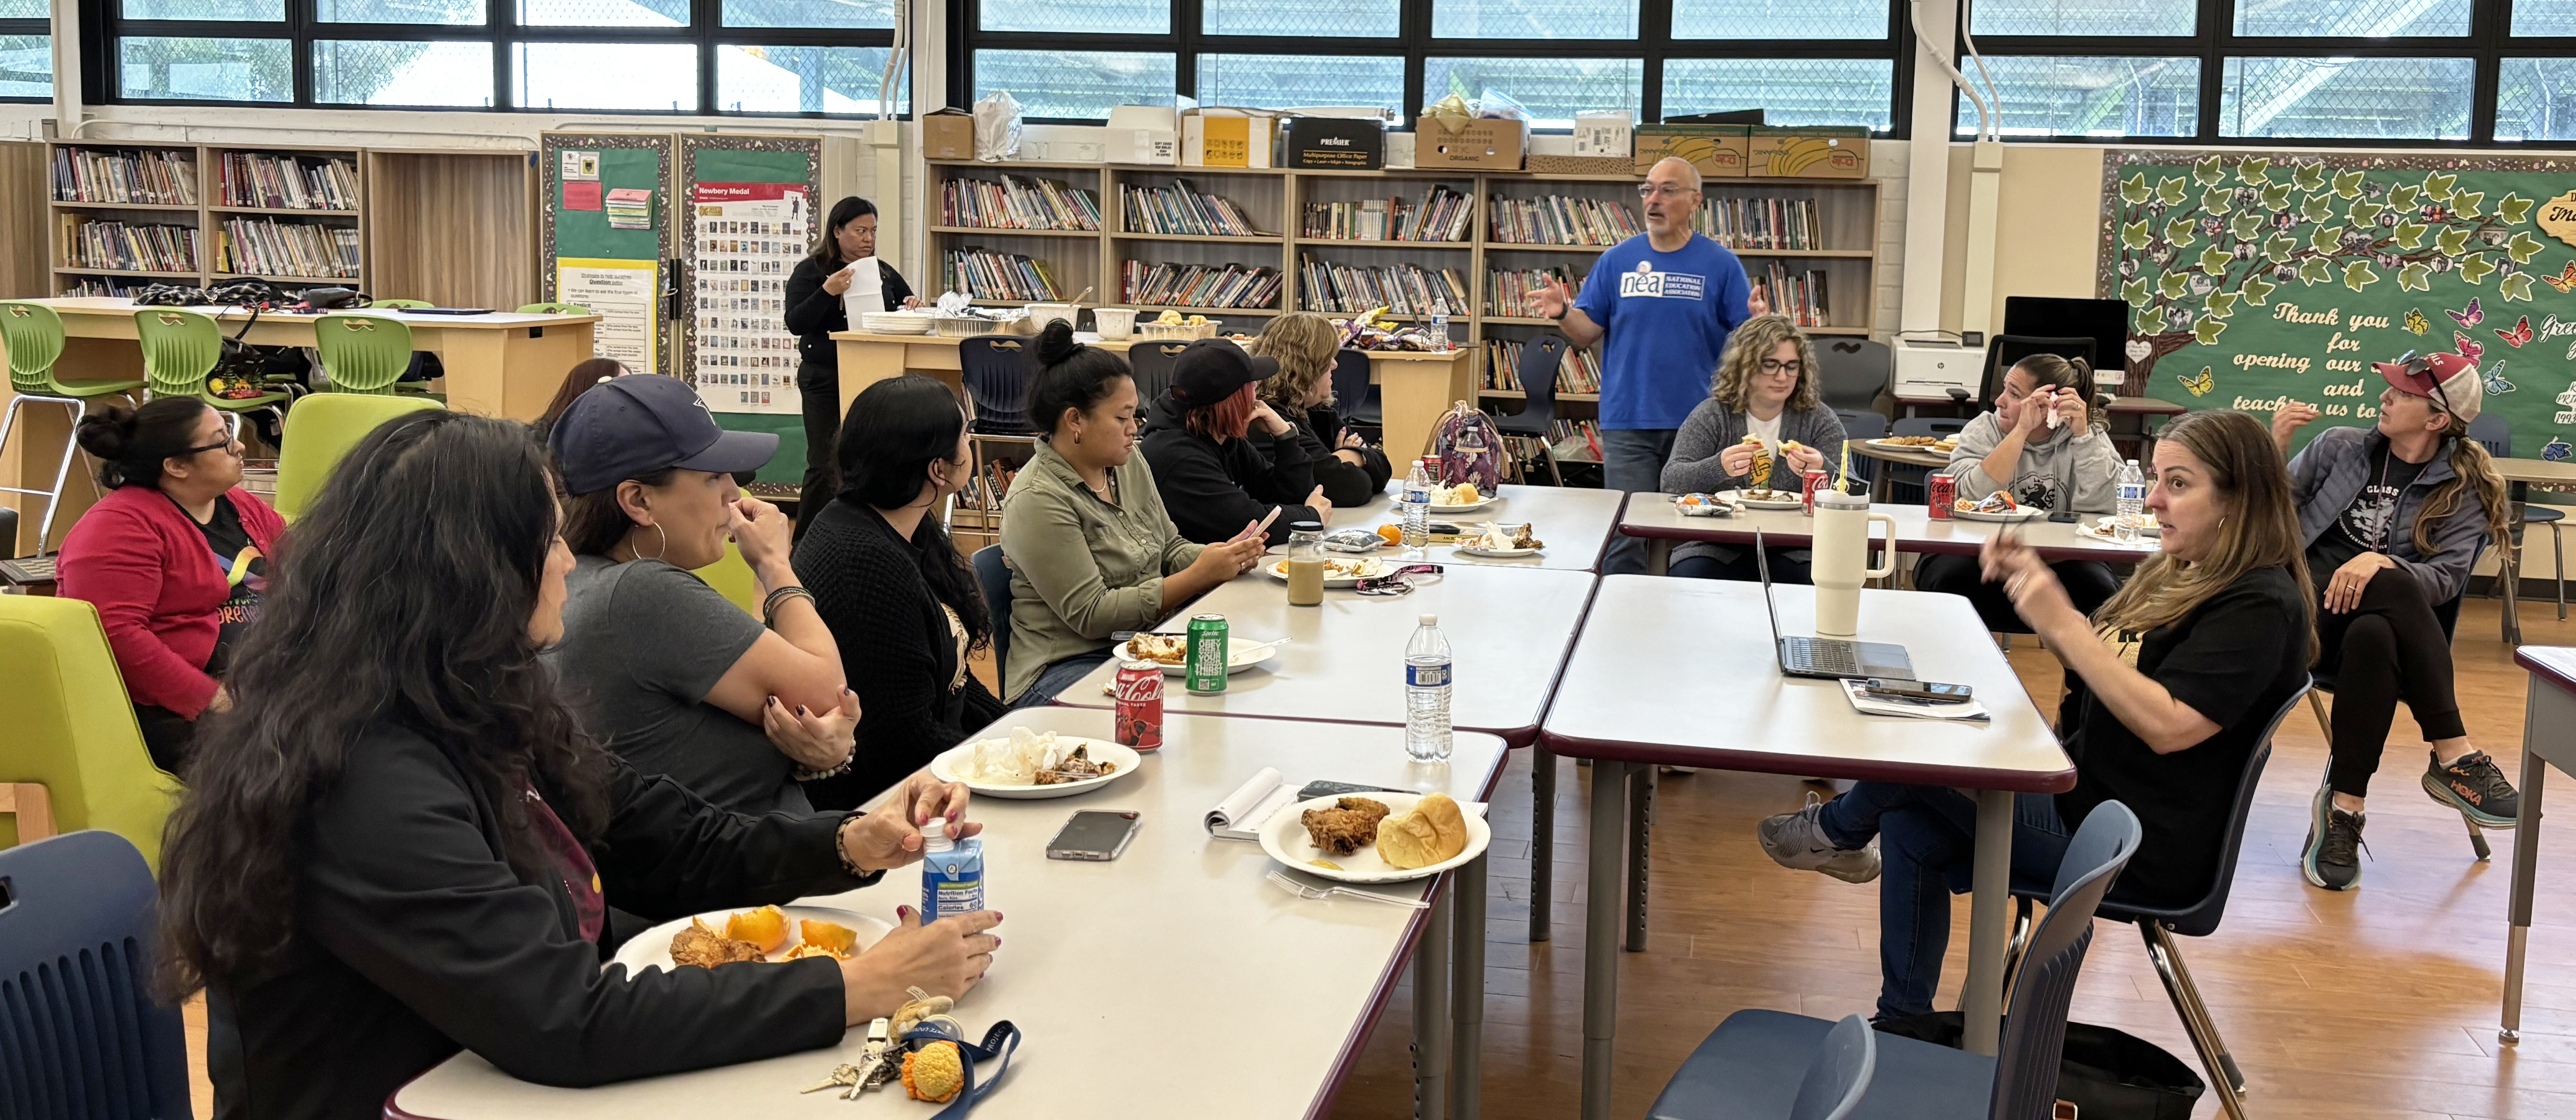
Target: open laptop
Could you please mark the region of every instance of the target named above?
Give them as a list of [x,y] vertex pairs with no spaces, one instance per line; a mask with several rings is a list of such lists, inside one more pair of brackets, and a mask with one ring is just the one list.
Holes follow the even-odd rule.
[[1805,636],[1781,636],[1763,534],[1757,528],[1754,546],[1779,666],[1785,675],[1834,679],[1889,678],[1903,680],[1916,680],[1906,649],[1897,645]]

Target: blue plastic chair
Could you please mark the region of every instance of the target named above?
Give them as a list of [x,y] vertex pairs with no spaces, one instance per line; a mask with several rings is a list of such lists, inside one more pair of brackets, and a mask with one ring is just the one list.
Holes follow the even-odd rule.
[[[1864,409],[1834,408],[1833,412],[1843,424],[1847,442],[1882,438],[1888,434],[1889,423],[1886,417],[1877,412]],[[1854,453],[1850,458],[1852,471],[1863,484],[1874,482],[1877,461]]]
[[1036,367],[1027,342],[1017,337],[987,335],[962,339],[958,347],[962,381],[976,412],[971,430],[980,435],[1026,437],[1035,434],[1027,415],[1029,395]]
[[1006,663],[1011,635],[1011,609],[1012,597],[1009,571],[1001,547],[997,544],[984,547],[973,554],[971,562],[993,623],[991,642],[997,679],[1008,682]]
[[[2061,1062],[2068,1007],[2090,941],[2095,910],[2141,842],[2142,829],[2133,812],[2116,800],[2098,805],[2071,839],[2057,873],[2051,903],[2031,941],[2030,963],[2016,974],[2008,997],[1998,1057],[1988,1057],[1892,1035],[1876,1039],[1875,1067],[1851,1120],[1890,1118],[1909,1120],[2046,1120],[2052,1113]],[[1688,1120],[1789,1115],[1804,1094],[1788,1072],[1806,1069],[1835,1026],[1825,1020],[1766,1010],[1745,1010],[1728,1017],[1683,1064],[1648,1113],[1650,1120]]]
[[113,832],[85,830],[0,851],[0,1035],[0,1115],[129,1120],[191,1116],[185,1041],[180,1010],[153,1000],[157,911],[155,882],[138,848]]

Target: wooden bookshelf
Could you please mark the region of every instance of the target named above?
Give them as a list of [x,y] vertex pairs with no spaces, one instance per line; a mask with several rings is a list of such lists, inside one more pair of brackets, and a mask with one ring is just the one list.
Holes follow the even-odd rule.
[[[283,148],[131,142],[53,141],[45,145],[50,292],[65,295],[88,287],[122,289],[153,282],[204,286],[246,279],[264,279],[290,288],[330,286],[370,289],[366,244],[365,164],[362,149],[330,147]],[[139,157],[149,153],[186,164],[187,194],[139,201],[73,196],[53,180],[53,169],[62,159],[88,156]],[[311,226],[328,245],[345,234],[353,245],[356,263],[345,275],[322,274],[324,261],[316,257],[302,267],[253,272],[228,266],[226,222],[252,222],[267,226]],[[194,257],[181,269],[121,269],[76,259],[74,240],[81,225],[99,220],[193,230],[196,241]],[[318,205],[304,207],[263,205],[277,198],[227,198],[223,170],[227,156],[290,164],[297,172],[336,160],[346,165],[344,206]]]
[[369,149],[365,153],[367,199],[366,249],[372,296],[426,300],[444,306],[509,310],[538,301],[537,179],[531,152],[517,150]]

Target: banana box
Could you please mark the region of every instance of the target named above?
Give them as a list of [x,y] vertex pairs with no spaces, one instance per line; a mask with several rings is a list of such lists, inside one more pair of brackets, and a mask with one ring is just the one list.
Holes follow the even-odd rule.
[[1751,125],[1651,124],[1637,126],[1634,131],[1634,169],[1642,175],[1665,157],[1678,157],[1691,163],[1706,178],[1739,178],[1745,176],[1750,143]]
[[1753,127],[1744,174],[1749,177],[1862,179],[1868,178],[1870,133],[1866,127]]

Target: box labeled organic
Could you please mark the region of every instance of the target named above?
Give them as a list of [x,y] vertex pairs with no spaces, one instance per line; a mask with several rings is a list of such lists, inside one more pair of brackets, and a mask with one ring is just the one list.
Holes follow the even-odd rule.
[[1638,126],[1635,131],[1634,170],[1644,174],[1664,158],[1678,157],[1692,164],[1706,178],[1736,178],[1745,176],[1745,164],[1750,145],[1750,125],[1654,124]]

